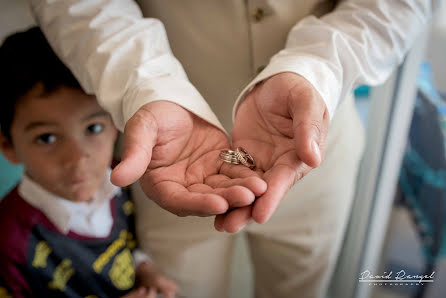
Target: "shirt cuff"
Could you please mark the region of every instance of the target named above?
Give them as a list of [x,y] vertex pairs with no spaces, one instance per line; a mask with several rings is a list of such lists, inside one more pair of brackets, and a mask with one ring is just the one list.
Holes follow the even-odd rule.
[[162,100],[170,101],[179,105],[220,129],[226,133],[225,130],[216,116],[212,111],[210,107],[198,91],[189,81],[169,76],[162,76],[164,77],[151,78],[151,79],[139,84],[126,95],[123,105],[124,121],[118,129],[123,130],[125,124],[136,112],[140,108],[144,105],[151,102]]
[[[328,109],[331,120],[336,110],[338,104],[341,91],[341,81],[339,78],[339,72],[336,73],[327,63],[327,61],[317,57],[305,55],[306,56],[297,56],[293,52],[293,57],[284,55],[273,58],[266,68],[241,92],[233,108],[233,119],[234,121],[238,107],[244,99],[255,86],[270,77],[280,73],[291,72],[300,75],[309,81],[322,97]],[[287,52],[284,49],[279,55]]]
[[145,263],[151,263],[152,261],[150,257],[140,249],[136,248],[137,249],[134,249],[132,253],[133,255],[134,264],[134,268],[137,268],[140,264]]

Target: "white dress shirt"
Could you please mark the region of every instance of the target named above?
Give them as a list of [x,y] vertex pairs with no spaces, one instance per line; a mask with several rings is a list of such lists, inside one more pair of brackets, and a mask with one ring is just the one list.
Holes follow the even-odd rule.
[[[109,170],[104,180],[90,202],[73,202],[57,196],[49,192],[26,175],[25,174],[18,187],[18,191],[21,197],[32,206],[44,213],[47,218],[54,224],[56,228],[66,235],[71,231],[83,236],[100,238],[108,236],[113,226],[113,218],[110,206],[110,200],[121,193],[121,189],[110,182],[110,176],[111,170]],[[139,249],[135,249],[133,253],[135,262],[135,266],[139,265],[141,262],[150,261],[149,257]]]
[[[395,66],[401,61],[417,35],[431,17],[435,0],[343,0],[333,9],[333,1],[265,0],[206,0],[161,0],[139,0],[142,9],[132,0],[30,0],[38,22],[58,55],[70,68],[87,92],[96,94],[101,105],[110,112],[117,127],[122,131],[126,122],[143,104],[158,100],[169,100],[177,103],[218,127],[222,127],[213,111],[222,119],[225,127],[230,128],[229,112],[236,98],[242,99],[253,85],[277,73],[288,71],[302,75],[313,84],[322,96],[332,118],[338,105],[357,84],[379,84],[387,78]],[[253,17],[253,13],[259,9],[263,12],[260,17]],[[265,65],[265,69],[256,76],[256,71]]]
[[[294,283],[307,283],[297,279],[290,280],[288,274],[294,270],[300,256],[307,260],[306,256],[290,252],[291,247],[301,246],[322,248],[314,259],[314,252],[310,258],[318,264],[305,275],[321,278],[323,271],[329,271],[326,262],[333,254],[332,247],[336,247],[335,237],[342,237],[340,230],[353,186],[353,180],[360,149],[351,149],[362,142],[353,137],[359,130],[346,129],[344,134],[342,125],[357,124],[351,100],[346,100],[346,95],[358,84],[377,84],[384,81],[403,57],[432,14],[434,1],[424,0],[138,0],[29,0],[36,18],[47,38],[61,60],[67,64],[86,91],[96,95],[100,103],[112,116],[115,124],[122,131],[127,120],[144,104],[159,100],[168,100],[179,104],[217,127],[231,129],[231,112],[255,84],[275,74],[288,71],[302,75],[319,91],[328,108],[332,119],[339,105],[340,117],[335,117],[331,126],[340,136],[333,154],[327,154],[326,160],[332,158],[325,169],[304,184],[299,183],[289,192],[290,196],[312,198],[315,204],[298,204],[299,200],[288,199],[283,201],[289,212],[283,212],[278,223],[260,226],[255,232],[265,236],[259,252],[269,256],[268,263],[286,267],[286,288],[295,291]],[[207,228],[197,218],[178,219],[152,204],[140,205],[140,224],[141,246],[152,249],[164,270],[182,282],[181,286],[197,288],[193,280],[206,279],[202,293],[224,293],[226,283],[220,283],[215,280],[227,280],[229,253],[223,258],[194,269],[210,256],[220,255],[229,242],[220,242],[223,237],[209,244],[202,235],[210,235]],[[303,212],[314,220],[308,225],[296,224],[312,231],[310,240],[300,228],[296,231],[294,211],[300,210],[306,208]],[[334,228],[337,232],[328,237],[319,237],[313,226],[321,226],[328,222],[339,223]],[[256,263],[259,275],[262,279],[268,276],[263,270],[271,268]],[[281,245],[277,245],[276,234],[290,238],[297,242],[280,241]],[[326,208],[337,211],[323,219],[313,212],[324,214]],[[319,192],[321,179],[328,180],[324,185],[325,192]],[[343,186],[342,195],[334,185],[339,183]],[[272,258],[285,251],[288,257]],[[334,170],[338,165],[344,169],[340,174]],[[141,190],[138,199],[146,200]],[[329,252],[323,247],[332,245]],[[220,264],[217,271],[212,264]],[[215,247],[216,254],[208,252]],[[334,2],[339,2],[335,9]]]

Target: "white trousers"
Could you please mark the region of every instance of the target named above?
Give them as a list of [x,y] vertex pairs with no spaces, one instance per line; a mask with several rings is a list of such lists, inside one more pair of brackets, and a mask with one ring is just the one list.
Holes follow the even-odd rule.
[[[353,99],[348,97],[341,105],[332,121],[327,140],[327,149],[323,164],[296,183],[283,200],[270,220],[264,224],[251,223],[243,230],[247,237],[254,275],[256,297],[324,297],[334,267],[348,219],[355,188],[356,178],[364,142],[363,127],[355,109]],[[133,189],[136,204],[137,228],[140,245],[153,259],[157,267],[177,282],[181,290],[180,294],[187,297],[215,298],[228,296],[229,284],[234,243],[234,235],[216,232],[213,226],[213,218],[188,217],[182,218],[163,210],[145,196],[137,184]]]

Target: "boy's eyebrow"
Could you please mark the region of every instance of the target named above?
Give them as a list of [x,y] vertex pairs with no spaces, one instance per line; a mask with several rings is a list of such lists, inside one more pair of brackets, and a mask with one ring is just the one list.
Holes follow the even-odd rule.
[[[55,122],[50,122],[38,121],[34,121],[36,122],[32,122],[26,125],[24,129],[26,131],[28,131],[40,126],[46,126],[50,125],[57,126],[57,123]],[[106,116],[109,114],[105,111],[101,110],[102,111],[97,111],[87,116],[82,118],[82,121],[84,121],[97,117],[101,117]]]
[[54,122],[51,122],[35,121],[26,125],[24,129],[26,131],[28,131],[40,126],[46,126],[51,125],[55,126],[58,124]]
[[87,116],[82,118],[82,121],[84,121],[88,120],[92,118],[99,117],[107,116],[109,114],[106,111],[102,110],[101,111],[97,111]]

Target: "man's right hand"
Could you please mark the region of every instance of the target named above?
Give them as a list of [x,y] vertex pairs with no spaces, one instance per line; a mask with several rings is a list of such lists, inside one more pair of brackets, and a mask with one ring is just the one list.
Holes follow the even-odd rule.
[[238,171],[238,167],[225,163],[218,158],[221,150],[230,148],[228,137],[219,129],[178,105],[167,101],[156,101],[142,106],[126,124],[124,132],[124,144],[121,163],[112,171],[111,181],[118,186],[127,186],[139,179],[143,190],[147,196],[163,208],[179,216],[195,215],[200,216],[210,216],[224,213],[231,208],[247,206],[253,202],[256,196],[262,195],[266,190],[266,183],[253,171]]
[[226,214],[216,216],[215,227],[218,231],[237,232],[248,223],[251,218],[258,223],[264,223],[271,217],[290,188],[311,170],[321,164],[324,155],[326,139],[330,123],[328,111],[325,102],[310,82],[303,77],[294,73],[284,72],[271,77],[255,87],[246,97],[237,110],[233,132],[233,147],[244,147],[256,161],[256,170],[268,184],[268,190],[256,200],[252,206],[232,210]]

